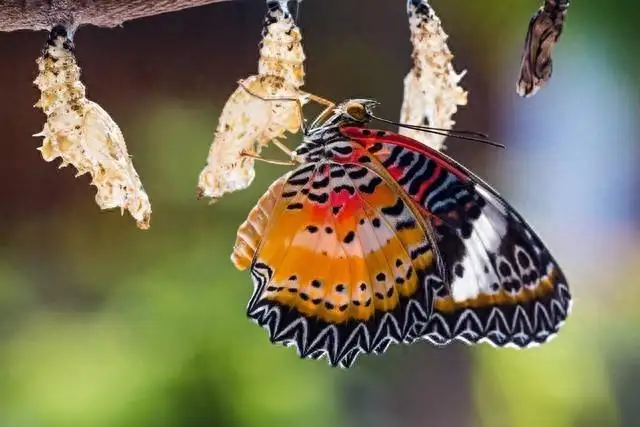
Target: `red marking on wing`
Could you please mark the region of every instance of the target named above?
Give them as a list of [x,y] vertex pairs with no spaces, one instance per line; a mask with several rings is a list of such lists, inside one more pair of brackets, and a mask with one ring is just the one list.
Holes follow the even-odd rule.
[[397,181],[398,180],[402,177],[403,171],[402,169],[396,166],[392,166],[386,169],[388,170],[388,171],[393,178],[394,179]]
[[355,195],[351,195],[346,189],[343,189],[338,192],[332,191],[330,194],[329,203],[331,208],[339,206],[342,208],[338,212],[333,214],[337,217],[347,216],[348,217],[354,215],[355,213],[363,210],[362,200]]
[[[387,143],[400,146],[410,150],[424,155],[434,161],[441,167],[456,175],[460,180],[465,182],[469,180],[469,176],[465,172],[461,170],[448,158],[438,151],[431,148],[411,138],[396,133],[367,128],[347,126],[339,128],[344,136],[353,140],[364,146],[368,147],[377,142]],[[384,136],[377,136],[377,132],[384,132]],[[363,131],[370,132],[366,136]]]
[[438,164],[430,178],[422,183],[418,191],[414,197],[414,199],[419,200],[421,200],[423,196],[425,191],[430,187],[437,178],[440,172],[440,167]]

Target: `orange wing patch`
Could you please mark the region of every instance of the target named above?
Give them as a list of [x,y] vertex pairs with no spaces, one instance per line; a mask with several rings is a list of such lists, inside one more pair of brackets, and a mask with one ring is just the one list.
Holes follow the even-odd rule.
[[230,259],[239,270],[245,270],[250,266],[257,248],[261,240],[269,219],[279,198],[288,175],[284,175],[273,183],[251,211],[244,223],[238,229],[236,242]]
[[391,342],[412,341],[416,337],[408,335],[427,322],[431,309],[423,283],[426,273],[435,274],[434,258],[424,225],[398,191],[394,182],[356,164],[344,165],[325,162],[303,165],[278,180],[260,200],[238,232],[238,237],[232,258],[239,270],[250,266],[254,283],[254,293],[248,305],[248,315],[268,330],[272,341],[295,345],[303,357],[318,357],[328,353],[331,364],[350,365],[359,352],[382,352]]
[[[331,323],[340,323],[351,319],[366,320],[372,317],[375,311],[391,311],[397,308],[401,296],[409,297],[415,293],[418,286],[417,270],[424,270],[432,264],[432,254],[430,249],[412,261],[408,248],[420,245],[427,238],[417,226],[396,230],[392,219],[386,218],[380,209],[398,203],[398,198],[388,186],[379,186],[372,195],[355,194],[348,203],[360,205],[361,209],[353,212],[333,214],[331,202],[320,205],[302,197],[296,199],[294,203],[302,205],[296,209],[278,209],[279,215],[263,236],[263,243],[258,251],[258,261],[272,267],[273,271],[270,284],[265,288],[264,297],[275,302],[292,307],[307,316],[315,316]],[[288,205],[293,203],[282,201]]]

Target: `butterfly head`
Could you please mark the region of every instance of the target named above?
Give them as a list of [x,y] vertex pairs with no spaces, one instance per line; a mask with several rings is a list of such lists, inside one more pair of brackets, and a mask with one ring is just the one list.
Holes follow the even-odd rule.
[[301,163],[317,162],[332,157],[332,149],[344,144],[344,138],[340,132],[340,128],[344,126],[350,126],[363,127],[374,118],[373,111],[378,102],[370,99],[349,99],[335,106],[326,116],[322,115],[312,124],[310,129],[305,134],[303,143],[293,152],[295,156]]
[[367,99],[350,99],[338,105],[335,109],[336,113],[340,114],[345,122],[355,122],[361,124],[367,123],[372,120],[372,113],[374,108],[378,105],[378,101]]
[[368,99],[348,99],[337,105],[329,112],[318,117],[311,126],[310,133],[320,130],[323,131],[332,127],[348,125],[353,126],[361,126],[369,122],[373,119],[373,110],[375,106],[379,104],[377,101]]

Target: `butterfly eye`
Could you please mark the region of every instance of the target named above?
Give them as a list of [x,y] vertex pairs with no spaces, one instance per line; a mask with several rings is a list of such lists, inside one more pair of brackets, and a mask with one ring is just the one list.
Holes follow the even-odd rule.
[[364,121],[367,116],[367,112],[363,104],[356,102],[350,102],[345,109],[347,114],[356,120],[360,121]]

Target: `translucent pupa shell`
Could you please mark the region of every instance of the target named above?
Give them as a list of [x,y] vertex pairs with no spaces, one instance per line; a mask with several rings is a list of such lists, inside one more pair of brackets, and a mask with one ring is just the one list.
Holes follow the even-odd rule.
[[[452,65],[453,56],[447,44],[448,35],[444,31],[440,20],[425,0],[407,0],[407,8],[411,35],[413,67],[404,79],[404,95],[400,122],[415,125],[427,126],[451,130],[455,122],[452,118],[459,106],[467,105],[467,92],[458,85],[466,71],[457,74]],[[401,128],[399,133],[417,140],[435,149],[443,149],[445,136],[416,130]]]
[[121,212],[128,210],[140,229],[148,229],[150,225],[151,209],[149,199],[133,166],[122,134],[118,126],[104,109],[96,103],[86,98],[85,87],[80,80],[80,69],[77,64],[71,35],[65,27],[58,25],[52,29],[42,55],[37,60],[39,73],[34,82],[41,92],[41,96],[35,106],[43,111],[47,117],[43,130],[34,136],[44,137],[40,150],[44,160],[49,162],[61,157],[60,168],[72,164],[77,170],[76,177],[88,173],[92,176],[92,185],[97,187],[96,202],[101,209],[121,208]]
[[241,155],[245,152],[257,155],[272,140],[283,137],[287,131],[293,133],[298,132],[302,125],[299,104],[290,100],[272,100],[279,98],[298,99],[301,104],[307,101],[300,89],[304,82],[304,54],[300,29],[296,25],[284,2],[272,1],[267,3],[268,7],[260,50],[258,74],[243,79],[242,84],[233,93],[225,104],[216,129],[205,167],[200,174],[198,184],[198,197],[210,197],[214,200],[229,192],[240,190],[249,187],[255,176],[254,159]]

